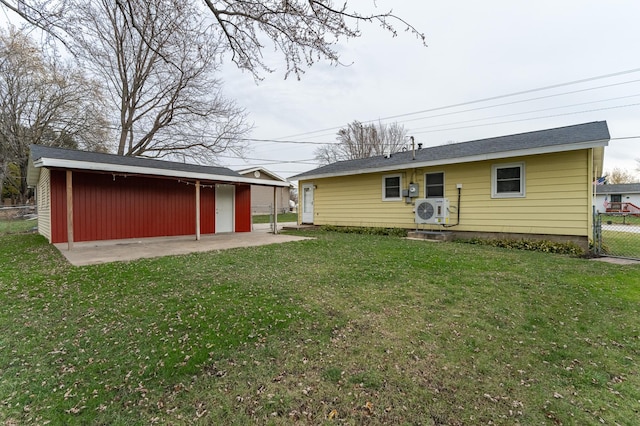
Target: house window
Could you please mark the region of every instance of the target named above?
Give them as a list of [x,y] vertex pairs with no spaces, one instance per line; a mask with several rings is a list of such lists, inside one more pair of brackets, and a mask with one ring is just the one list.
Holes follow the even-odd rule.
[[492,165],[492,198],[508,198],[525,197],[525,170],[524,163],[515,163],[511,164]]
[[382,186],[383,196],[383,201],[397,201],[401,200],[401,177],[398,173],[398,175],[389,175],[383,176]]
[[440,198],[444,197],[444,172],[439,172],[437,173],[429,173],[425,174],[425,198]]

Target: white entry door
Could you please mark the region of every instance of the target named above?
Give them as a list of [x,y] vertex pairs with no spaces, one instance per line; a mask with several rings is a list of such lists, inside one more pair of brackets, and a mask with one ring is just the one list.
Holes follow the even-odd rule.
[[221,233],[234,232],[234,206],[235,186],[231,185],[224,185],[220,184],[216,185],[215,200],[215,233]]
[[302,187],[302,223],[313,224],[314,218],[314,184],[304,184]]

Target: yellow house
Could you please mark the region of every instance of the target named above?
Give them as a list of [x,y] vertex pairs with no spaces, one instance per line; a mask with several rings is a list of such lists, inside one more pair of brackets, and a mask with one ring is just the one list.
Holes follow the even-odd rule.
[[298,180],[300,195],[299,222],[320,225],[405,228],[427,231],[452,231],[456,237],[532,238],[575,242],[586,248],[591,234],[592,218],[593,180],[602,174],[604,149],[610,138],[606,121],[601,121],[532,132],[406,151],[383,156],[337,162],[294,176],[289,180]]

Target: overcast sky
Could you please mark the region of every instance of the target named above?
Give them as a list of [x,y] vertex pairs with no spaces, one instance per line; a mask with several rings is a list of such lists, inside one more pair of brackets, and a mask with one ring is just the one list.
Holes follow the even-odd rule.
[[[611,141],[605,151],[605,170],[619,167],[635,173],[640,152],[640,34],[640,2],[633,0],[602,1],[578,0],[519,2],[509,0],[455,1],[377,0],[378,11],[392,10],[426,35],[427,48],[398,25],[399,35],[394,38],[375,25],[361,25],[362,38],[339,44],[344,66],[314,65],[298,82],[294,77],[284,80],[284,65],[275,58],[266,58],[276,70],[256,86],[250,74],[238,72],[230,63],[225,64],[225,94],[246,108],[255,127],[250,137],[258,139],[321,142],[334,142],[337,129],[354,120],[398,121],[425,147],[603,120],[607,120],[612,138],[637,137],[633,139]],[[248,160],[221,159],[226,165],[235,168],[262,166],[284,177],[315,168],[313,161],[315,145],[277,142],[252,142]],[[373,8],[371,0],[350,1],[352,6]],[[531,92],[483,102],[476,101],[525,91]],[[580,84],[564,84],[588,79]],[[554,89],[535,90],[558,85]]]

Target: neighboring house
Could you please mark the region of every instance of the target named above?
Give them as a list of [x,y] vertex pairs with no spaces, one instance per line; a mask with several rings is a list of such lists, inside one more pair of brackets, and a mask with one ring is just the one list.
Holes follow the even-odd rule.
[[269,214],[273,212],[274,201],[278,212],[284,212],[289,211],[290,205],[290,192],[291,184],[284,179],[272,172],[264,168],[256,167],[237,171],[241,175],[250,178],[263,180],[269,182],[274,182],[285,183],[289,186],[283,187],[275,187],[273,188],[262,186],[253,185],[251,191],[252,214]]
[[28,185],[35,188],[38,211],[38,231],[52,243],[88,241],[165,236],[192,235],[198,240],[201,234],[233,232],[250,232],[252,228],[251,207],[251,185],[265,185],[273,187],[288,187],[288,184],[247,178],[227,168],[214,167],[32,145],[27,176]]
[[610,138],[606,122],[594,122],[584,124],[461,143],[443,145],[388,155],[333,163],[289,178],[299,181],[300,201],[299,222],[323,225],[377,227],[394,227],[437,231],[447,229],[462,237],[534,238],[576,242],[586,247],[591,233],[593,180],[602,173],[604,149]]
[[636,214],[640,214],[640,183],[632,183],[630,184],[614,184],[596,185],[596,194],[594,204],[597,211],[602,212],[612,212]]

